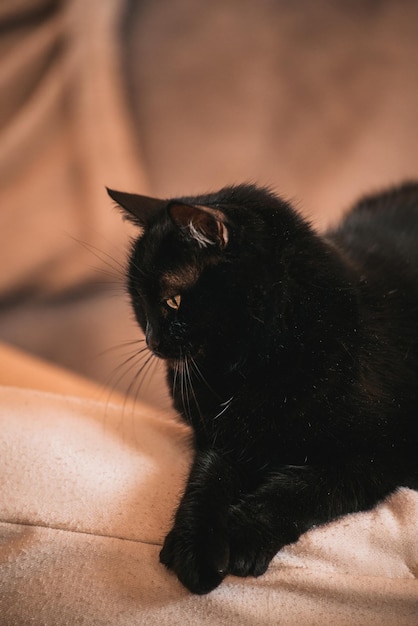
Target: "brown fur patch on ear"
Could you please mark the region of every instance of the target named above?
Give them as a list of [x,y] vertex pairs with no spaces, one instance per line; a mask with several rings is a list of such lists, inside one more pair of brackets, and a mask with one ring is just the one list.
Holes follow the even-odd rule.
[[205,247],[211,245],[218,245],[222,248],[226,246],[228,242],[228,230],[225,221],[225,217],[220,211],[203,206],[188,205],[181,203],[174,202],[168,206],[169,215],[174,223],[183,230],[188,230],[190,237],[194,239],[200,247]]

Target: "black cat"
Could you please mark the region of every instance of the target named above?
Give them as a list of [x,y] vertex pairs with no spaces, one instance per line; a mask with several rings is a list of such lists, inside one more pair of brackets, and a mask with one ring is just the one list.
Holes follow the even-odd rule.
[[151,352],[166,361],[168,380],[176,409],[194,430],[195,455],[188,482],[160,556],[161,562],[174,571],[187,589],[202,594],[213,590],[227,574],[260,576],[281,547],[297,540],[304,531],[350,512],[369,509],[399,486],[418,487],[418,184],[409,184],[363,200],[348,214],[339,227],[320,237],[287,202],[251,184],[227,188],[213,194],[164,201],[109,190],[109,194],[142,231],[131,252],[128,280],[134,310]]

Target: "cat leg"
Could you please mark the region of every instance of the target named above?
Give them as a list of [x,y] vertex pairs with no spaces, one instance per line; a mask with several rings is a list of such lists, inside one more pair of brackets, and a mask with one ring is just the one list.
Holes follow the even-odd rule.
[[228,510],[232,501],[236,501],[239,488],[239,477],[217,452],[212,451],[198,451],[192,467],[186,489],[176,513],[173,527],[167,536],[160,554],[160,561],[168,568],[174,571],[183,585],[193,592],[200,594],[207,593],[220,584],[226,574],[229,560],[229,544],[227,524]]
[[230,506],[228,522],[230,551],[228,573],[240,576],[259,576],[266,571],[271,560],[282,547],[296,541],[302,533],[316,525],[322,524],[348,513],[369,509],[394,489],[396,485],[388,486],[379,485],[375,472],[371,473],[369,468],[357,468],[355,473],[342,469],[302,467],[288,467],[271,475],[252,493],[242,498],[240,503]]

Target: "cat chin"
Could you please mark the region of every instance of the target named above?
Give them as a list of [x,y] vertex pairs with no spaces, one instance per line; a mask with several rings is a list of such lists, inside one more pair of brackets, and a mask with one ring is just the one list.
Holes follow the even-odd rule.
[[158,359],[164,361],[168,365],[172,367],[181,363],[186,362],[189,356],[194,356],[188,353],[184,353],[173,350],[172,351],[166,350],[162,350],[148,346],[151,353]]
[[154,355],[165,362],[167,366],[173,369],[177,366],[194,361],[201,362],[201,360],[205,358],[206,352],[203,347],[197,347],[192,350],[188,347],[187,349],[182,348],[180,352],[175,350],[162,352],[151,350]]
[[187,367],[192,362],[196,362],[196,356],[198,361],[199,361],[197,353],[188,353],[185,355],[173,357],[172,356],[168,357],[159,357],[165,364],[168,369],[174,371],[179,368]]
[[194,358],[190,355],[182,355],[184,356],[170,357],[160,357],[166,364],[169,368],[174,369],[178,366],[183,364],[187,362],[190,358]]
[[153,355],[161,361],[166,364],[167,367],[174,369],[178,366],[182,365],[184,363],[188,361],[188,356],[182,356],[178,355],[176,356],[164,354],[152,351]]
[[163,360],[168,368],[173,370],[180,361],[181,363],[180,359],[172,358],[167,358]]

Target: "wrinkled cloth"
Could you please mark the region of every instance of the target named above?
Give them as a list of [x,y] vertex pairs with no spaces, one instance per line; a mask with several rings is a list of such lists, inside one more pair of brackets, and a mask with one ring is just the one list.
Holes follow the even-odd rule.
[[[145,185],[133,126],[130,121],[118,42],[120,22],[126,3],[120,0],[70,0],[2,0],[0,7],[0,217],[0,266],[8,270],[0,272],[0,301],[27,293],[46,295],[64,292],[97,277],[97,267],[109,269],[108,253],[120,261],[128,230],[107,199],[105,186],[142,189]],[[102,252],[100,260],[91,252],[97,248]]]

